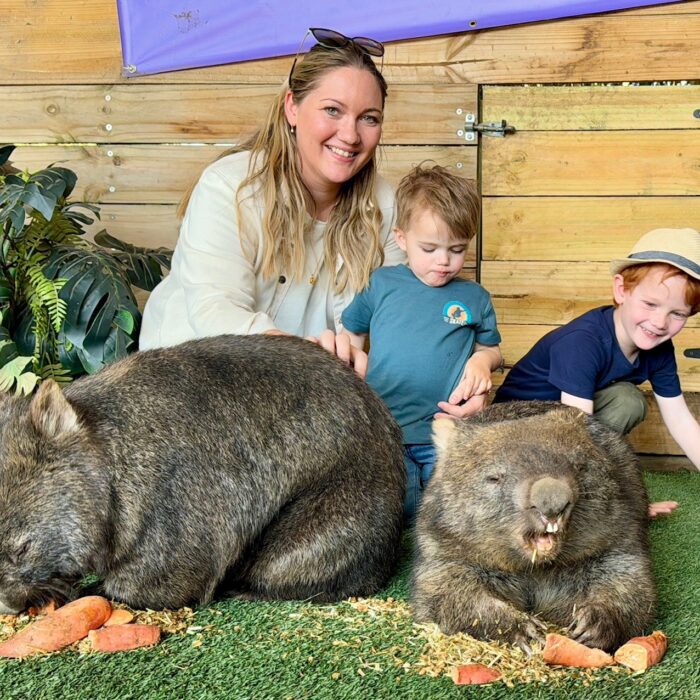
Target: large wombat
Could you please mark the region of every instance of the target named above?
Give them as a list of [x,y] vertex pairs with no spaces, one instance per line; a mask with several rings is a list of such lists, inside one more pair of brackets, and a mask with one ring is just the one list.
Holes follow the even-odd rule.
[[438,453],[436,468],[423,499],[416,526],[418,552],[413,575],[413,605],[417,620],[435,622],[447,633],[465,632],[478,638],[511,642],[528,649],[530,641],[542,639],[542,619],[570,629],[570,636],[590,646],[612,649],[644,631],[652,618],[655,597],[647,545],[647,498],[637,459],[624,438],[577,410],[554,402],[517,402],[492,406],[476,417],[459,422],[436,420],[434,436]]
[[92,571],[103,579],[104,594],[139,608],[175,607],[209,600],[223,584],[245,597],[327,600],[374,593],[389,577],[398,550],[405,478],[399,429],[382,403],[356,375],[320,347],[293,337],[222,336],[132,355],[68,386],[63,394],[53,382],[44,382],[34,397],[0,399],[0,611],[13,611],[67,593],[70,585]]

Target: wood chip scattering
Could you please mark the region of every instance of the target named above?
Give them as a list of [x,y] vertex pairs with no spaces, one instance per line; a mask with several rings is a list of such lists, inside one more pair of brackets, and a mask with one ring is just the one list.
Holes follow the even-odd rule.
[[[301,656],[306,664],[315,665],[323,654],[325,662],[338,667],[330,676],[336,681],[353,665],[358,676],[374,673],[394,673],[398,684],[402,675],[411,674],[433,677],[449,676],[458,665],[477,663],[498,669],[502,674],[501,682],[510,687],[518,684],[536,682],[553,685],[575,678],[587,686],[594,682],[613,679],[619,673],[630,674],[627,669],[617,666],[600,669],[585,669],[553,667],[544,663],[541,649],[536,644],[530,656],[517,647],[499,643],[479,641],[465,634],[445,635],[434,625],[424,625],[413,622],[408,602],[386,598],[353,598],[334,605],[303,604],[297,607],[267,633],[258,635],[257,644],[280,646],[282,659],[290,655]],[[195,624],[195,614],[190,608],[156,611],[127,609],[134,613],[136,623],[159,625],[164,634],[193,635],[193,646],[201,646],[203,635],[215,629],[214,625],[199,626]],[[26,615],[12,616],[0,614],[0,641],[8,638],[34,619]],[[86,639],[73,646],[82,654],[90,651]],[[277,610],[268,614],[281,615]],[[115,608],[127,606],[114,604]]]
[[[410,606],[406,602],[392,599],[362,598],[328,606],[306,606],[290,615],[298,624],[294,634],[281,633],[278,641],[293,636],[298,644],[301,637],[325,643],[343,654],[343,666],[347,666],[348,654],[354,654],[357,674],[396,672],[434,677],[449,676],[454,668],[463,664],[477,663],[498,669],[502,674],[501,682],[511,688],[518,684],[535,682],[554,685],[577,678],[585,687],[595,682],[614,679],[618,673],[628,674],[627,670],[620,667],[612,667],[605,669],[587,669],[551,667],[542,660],[542,648],[536,645],[531,656],[515,646],[477,640],[465,634],[444,635],[436,625],[423,625],[412,622]],[[328,639],[322,623],[324,619],[333,621],[334,639]],[[338,622],[344,627],[342,638],[338,638]],[[330,675],[335,679],[340,678],[342,674],[338,671]]]

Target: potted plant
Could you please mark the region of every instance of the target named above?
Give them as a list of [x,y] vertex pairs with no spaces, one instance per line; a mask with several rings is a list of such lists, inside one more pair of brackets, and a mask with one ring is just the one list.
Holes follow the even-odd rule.
[[118,240],[102,230],[91,241],[86,238],[84,227],[99,219],[99,206],[69,199],[77,180],[75,173],[67,168],[52,165],[33,173],[19,171],[8,162],[14,145],[0,147],[0,390],[28,394],[43,379],[49,376],[63,383],[78,375],[96,371],[107,363],[136,349],[141,317],[131,285],[150,291],[162,278],[169,266],[172,253],[168,250],[139,248]]

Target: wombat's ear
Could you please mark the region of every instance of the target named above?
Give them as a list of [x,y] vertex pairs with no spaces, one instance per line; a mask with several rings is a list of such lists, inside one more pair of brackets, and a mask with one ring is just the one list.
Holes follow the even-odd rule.
[[55,381],[49,379],[42,382],[30,404],[30,414],[32,422],[37,431],[49,438],[57,438],[77,431],[80,427],[77,414],[65,397]]
[[432,433],[433,431],[433,442],[436,448],[438,454],[440,454],[446,450],[450,440],[450,437],[456,429],[455,421],[453,419],[445,418],[433,419]]

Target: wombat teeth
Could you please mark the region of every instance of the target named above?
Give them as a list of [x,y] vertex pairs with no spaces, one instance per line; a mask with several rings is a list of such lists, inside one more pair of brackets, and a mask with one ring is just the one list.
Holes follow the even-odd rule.
[[546,532],[549,533],[557,533],[559,529],[558,525],[559,524],[555,523],[548,522],[546,528]]

